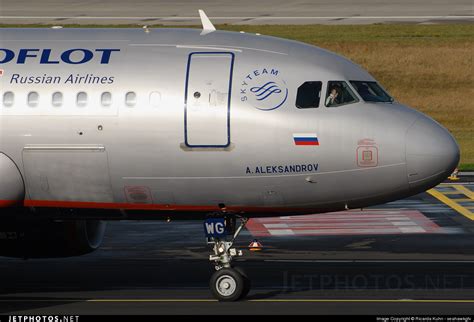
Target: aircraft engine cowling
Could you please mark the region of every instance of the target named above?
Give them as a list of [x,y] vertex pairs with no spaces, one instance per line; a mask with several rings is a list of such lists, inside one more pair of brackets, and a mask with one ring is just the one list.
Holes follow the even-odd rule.
[[13,206],[23,201],[25,196],[25,188],[23,180],[21,175],[17,167],[13,161],[9,157],[4,154],[0,152],[0,207],[4,207]]
[[89,220],[57,221],[41,219],[35,219],[31,218],[13,219],[6,221],[0,221],[0,256],[26,258],[46,258],[69,257],[83,255],[94,251],[99,248],[102,243],[105,232],[106,223],[98,220]]

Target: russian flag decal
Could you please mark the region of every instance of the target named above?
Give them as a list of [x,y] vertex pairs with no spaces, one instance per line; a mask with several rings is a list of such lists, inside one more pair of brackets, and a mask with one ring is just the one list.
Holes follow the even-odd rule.
[[306,145],[319,146],[319,142],[316,133],[296,133],[292,135],[294,140],[295,145]]

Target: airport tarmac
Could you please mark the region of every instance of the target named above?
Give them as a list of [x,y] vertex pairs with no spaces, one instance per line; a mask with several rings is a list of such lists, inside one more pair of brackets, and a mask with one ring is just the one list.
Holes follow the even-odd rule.
[[[367,209],[333,214],[333,216],[279,217],[267,222],[257,219],[239,237],[238,244],[244,248],[256,237],[263,243],[264,249],[259,252],[245,251],[245,256],[236,260],[236,265],[244,268],[254,284],[247,300],[236,303],[218,303],[212,298],[207,285],[212,269],[207,259],[208,251],[204,242],[202,223],[197,221],[110,222],[103,247],[94,253],[79,258],[28,260],[0,258],[0,314],[233,314],[431,314],[474,314],[474,216],[474,184],[464,178],[460,184],[445,183],[430,191],[410,198]],[[360,231],[361,226],[370,227],[371,231]],[[270,232],[276,229],[283,229],[274,235]]]
[[395,1],[361,0],[348,1],[344,0],[325,1],[319,0],[295,0],[291,1],[277,0],[243,0],[239,1],[225,0],[220,1],[206,0],[197,2],[192,0],[171,1],[167,0],[136,0],[131,7],[129,0],[104,1],[100,0],[44,0],[40,1],[28,0],[0,0],[0,24],[29,24],[33,23],[56,24],[130,24],[149,25],[153,24],[172,25],[200,25],[197,9],[204,9],[213,22],[217,24],[360,24],[387,23],[472,23],[474,18],[473,4],[471,0],[399,0]]

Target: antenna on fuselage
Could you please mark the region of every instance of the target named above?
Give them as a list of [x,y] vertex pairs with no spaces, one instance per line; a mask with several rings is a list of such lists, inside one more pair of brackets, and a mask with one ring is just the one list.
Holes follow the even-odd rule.
[[203,28],[201,35],[205,35],[213,32],[217,30],[216,29],[206,14],[203,10],[199,9],[199,13],[201,21]]

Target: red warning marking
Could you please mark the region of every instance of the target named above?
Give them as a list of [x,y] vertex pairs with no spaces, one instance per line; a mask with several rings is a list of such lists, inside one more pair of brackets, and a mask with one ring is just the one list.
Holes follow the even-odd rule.
[[141,186],[125,186],[125,194],[127,201],[131,203],[142,204],[153,204],[152,195],[149,187]]
[[310,215],[304,216],[290,216],[270,218],[259,218],[251,219],[246,226],[253,236],[257,237],[272,236],[308,236],[331,235],[362,235],[385,234],[415,234],[442,233],[443,229],[420,212],[416,210],[402,210],[392,209],[390,210],[377,210],[349,211]]

